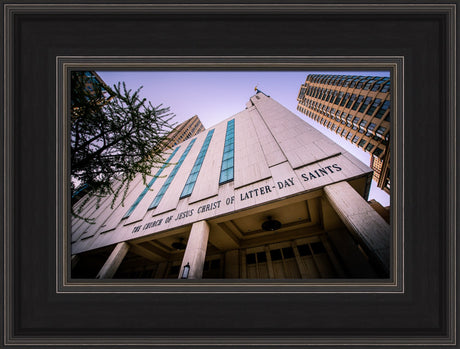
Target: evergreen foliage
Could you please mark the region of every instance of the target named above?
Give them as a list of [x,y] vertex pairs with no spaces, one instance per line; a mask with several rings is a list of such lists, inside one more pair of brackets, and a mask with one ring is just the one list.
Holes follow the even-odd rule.
[[[151,175],[152,168],[163,165],[164,159],[160,156],[163,151],[166,138],[173,126],[170,122],[174,115],[170,111],[170,107],[156,106],[139,95],[142,86],[134,92],[126,87],[126,83],[119,83],[111,88],[102,83],[91,72],[73,71],[71,78],[71,136],[71,184],[72,206],[78,201],[78,205],[72,208],[72,215],[85,219],[78,215],[86,202],[93,196],[98,196],[98,204],[102,198],[112,194],[112,207],[117,197],[121,194],[124,202],[130,183],[139,172],[147,183],[146,177]],[[83,194],[87,194],[83,200],[79,200]]]

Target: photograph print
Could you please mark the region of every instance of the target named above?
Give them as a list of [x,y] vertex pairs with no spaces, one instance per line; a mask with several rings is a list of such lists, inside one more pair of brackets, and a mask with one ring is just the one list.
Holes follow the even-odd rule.
[[302,279],[319,281],[328,279],[387,279],[391,277],[390,170],[391,79],[389,71],[96,71],[73,70],[71,74],[70,112],[71,203],[71,279],[80,279],[197,279]]

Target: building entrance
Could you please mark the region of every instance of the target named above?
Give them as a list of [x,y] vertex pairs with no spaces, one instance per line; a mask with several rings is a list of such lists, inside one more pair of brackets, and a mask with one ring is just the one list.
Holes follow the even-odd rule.
[[344,276],[338,264],[335,267],[333,261],[337,261],[337,257],[331,248],[325,236],[314,236],[314,237],[267,245],[249,249],[246,250],[243,264],[245,273],[243,268],[243,278],[254,279],[288,279],[311,278],[331,278]]

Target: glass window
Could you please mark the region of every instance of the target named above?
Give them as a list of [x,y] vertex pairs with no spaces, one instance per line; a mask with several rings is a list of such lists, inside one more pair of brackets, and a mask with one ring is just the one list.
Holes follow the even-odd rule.
[[364,112],[369,104],[371,103],[372,99],[371,97],[367,97],[359,110],[359,112]]
[[379,127],[378,128],[376,132],[378,134],[383,135],[386,130],[386,128],[381,126]]
[[375,115],[374,117],[379,119],[382,118],[382,117],[390,107],[391,103],[389,100],[386,100],[382,105]]
[[358,107],[364,99],[364,96],[360,95],[359,95],[357,100],[355,104],[353,105],[352,110],[357,110]]
[[359,147],[363,147],[366,142],[365,138],[364,140],[363,138],[358,144]]
[[291,258],[295,258],[295,255],[293,250],[292,247],[284,247],[286,248],[282,248],[284,258],[286,259]]
[[383,151],[382,149],[377,147],[375,151],[373,153],[374,156],[379,157]]
[[[223,184],[232,181],[234,178],[234,120],[233,118],[232,120],[228,121],[227,126],[223,156],[222,160],[221,171],[220,175],[219,184]],[[228,149],[227,152],[225,149]]]
[[366,84],[363,89],[366,90],[368,90],[370,87],[375,81],[376,80],[369,80]]
[[151,209],[156,208],[161,200],[178,171],[193,145],[196,140],[196,138],[194,138],[189,144],[172,171],[154,199],[148,209],[150,210]]
[[366,114],[368,115],[372,115],[373,113],[380,104],[381,103],[381,99],[378,98],[374,100],[373,104],[369,108]]
[[300,256],[310,256],[312,254],[310,249],[307,243],[302,245],[298,245],[297,248]]
[[344,106],[347,101],[350,97],[350,93],[346,93],[344,98],[342,100],[340,104],[340,106]]
[[322,242],[313,242],[315,243],[311,243],[310,245],[314,253],[314,254],[318,254],[327,253],[325,248]]
[[363,88],[368,81],[372,79],[372,77],[370,76],[366,76],[368,77],[365,77],[358,83],[357,88]]
[[386,82],[381,91],[382,92],[388,92],[390,89],[390,81],[389,81],[387,82]]
[[[180,198],[183,198],[191,195],[203,162],[211,140],[215,129],[211,129],[208,133],[199,153],[189,176],[182,192]],[[231,144],[226,147],[227,149],[224,148],[224,151],[233,152],[233,144]]]
[[352,142],[355,143],[359,140],[359,136],[357,135],[353,138]]
[[330,94],[330,98],[329,98],[328,102],[333,102],[336,97],[338,93],[338,91],[333,91],[335,92]]
[[279,249],[275,249],[277,250],[271,250],[270,252],[270,256],[272,261],[282,260],[281,250]]
[[347,80],[345,82],[343,86],[346,87],[350,86],[352,80],[356,78],[356,76],[347,76]]
[[365,150],[369,152],[374,148],[374,145],[370,143],[366,146]]
[[338,96],[334,102],[334,104],[337,104],[337,106],[342,99],[344,95],[344,92],[339,92]]
[[342,78],[338,81],[337,86],[342,86],[346,78],[346,76],[342,77],[340,77]]
[[314,97],[317,98],[317,96],[318,96],[320,91],[318,87],[315,87],[314,93]]
[[246,256],[246,260],[247,264],[256,264],[256,260],[255,253],[250,253],[252,254],[247,254]]
[[353,103],[356,100],[357,96],[356,94],[352,94],[352,95],[346,106],[346,108],[350,108],[350,107]]
[[359,78],[355,79],[350,83],[350,88],[354,88],[359,80]]
[[129,217],[144,197],[150,189],[156,180],[161,174],[166,166],[168,166],[171,160],[180,148],[180,146],[178,146],[168,158],[166,161],[150,181],[146,187],[138,197],[131,207],[129,209],[121,219],[125,219]]
[[304,96],[305,89],[306,88],[302,87],[299,92],[298,97],[298,99],[302,99]]
[[382,83],[379,82],[375,83],[371,90],[371,91],[375,91],[374,92],[379,90],[381,86],[381,84]]
[[263,263],[267,261],[267,259],[265,251],[261,251],[263,252],[258,252],[256,253],[257,257],[257,262],[259,263]]

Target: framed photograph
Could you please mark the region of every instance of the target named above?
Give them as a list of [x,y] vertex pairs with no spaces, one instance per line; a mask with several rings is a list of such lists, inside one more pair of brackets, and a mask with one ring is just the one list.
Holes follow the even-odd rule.
[[[337,3],[290,2],[282,5],[270,1],[263,4],[142,2],[52,3],[3,1],[4,39],[4,202],[3,346],[201,347],[206,346],[264,347],[271,346],[456,346],[456,78],[456,3]],[[134,137],[138,145],[134,153],[123,153],[117,145],[131,148]]]

